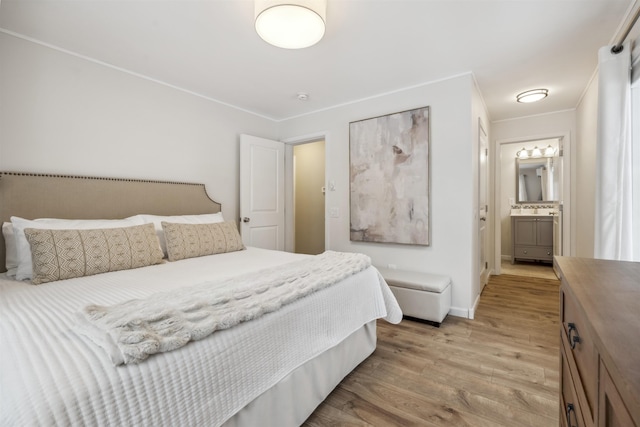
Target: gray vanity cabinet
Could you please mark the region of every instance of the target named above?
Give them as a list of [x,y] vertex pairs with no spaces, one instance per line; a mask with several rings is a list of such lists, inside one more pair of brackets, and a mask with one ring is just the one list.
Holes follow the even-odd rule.
[[512,265],[516,259],[546,261],[551,262],[553,259],[553,217],[529,216],[511,216],[512,234]]

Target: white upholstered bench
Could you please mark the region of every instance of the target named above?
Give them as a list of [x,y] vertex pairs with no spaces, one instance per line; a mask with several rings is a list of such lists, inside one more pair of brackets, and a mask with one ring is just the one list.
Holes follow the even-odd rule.
[[451,279],[447,276],[427,273],[377,267],[395,296],[402,310],[405,317],[421,319],[438,327],[450,310],[451,304]]

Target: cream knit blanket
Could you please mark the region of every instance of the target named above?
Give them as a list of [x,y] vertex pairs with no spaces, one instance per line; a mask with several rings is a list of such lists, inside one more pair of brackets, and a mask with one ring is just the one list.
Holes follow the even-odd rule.
[[213,333],[262,316],[298,299],[336,283],[369,267],[372,263],[369,257],[362,254],[327,251],[321,255],[287,264],[276,268],[156,294],[144,299],[131,300],[112,306],[89,305],[77,314],[76,331],[86,336],[106,350],[114,364],[137,363],[156,353],[174,350],[183,346],[192,340],[200,340]]

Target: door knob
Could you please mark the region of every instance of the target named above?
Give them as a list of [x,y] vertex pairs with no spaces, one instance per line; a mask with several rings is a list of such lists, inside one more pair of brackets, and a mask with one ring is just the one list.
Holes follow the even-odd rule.
[[242,221],[246,223],[250,222],[250,218],[246,217],[243,217]]

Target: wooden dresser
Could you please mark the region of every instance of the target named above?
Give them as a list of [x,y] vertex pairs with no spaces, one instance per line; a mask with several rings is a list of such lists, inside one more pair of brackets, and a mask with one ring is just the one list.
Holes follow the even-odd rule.
[[556,257],[554,261],[560,273],[561,282],[560,293],[561,344],[560,371],[560,425],[570,427],[614,427],[640,427],[640,263],[612,261],[567,257]]

